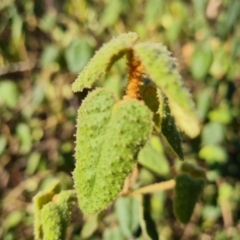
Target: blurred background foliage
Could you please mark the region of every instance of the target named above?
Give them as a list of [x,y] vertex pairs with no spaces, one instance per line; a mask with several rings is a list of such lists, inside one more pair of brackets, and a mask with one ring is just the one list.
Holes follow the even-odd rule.
[[[75,122],[77,110],[87,91],[77,94],[72,93],[70,85],[97,49],[104,43],[121,33],[131,31],[137,32],[141,40],[163,42],[177,59],[185,83],[192,93],[202,122],[202,132],[196,139],[190,139],[183,135],[183,142],[185,161],[196,163],[207,169],[208,182],[201,200],[197,205],[190,223],[184,227],[174,219],[172,207],[172,192],[160,192],[145,197],[136,203],[137,199],[127,198],[120,198],[107,210],[98,216],[84,217],[76,206],[72,219],[72,223],[68,230],[68,239],[147,239],[144,232],[151,230],[152,239],[179,239],[198,239],[211,240],[239,239],[240,233],[240,10],[240,0],[165,0],[70,0],[66,1],[48,0],[41,1],[33,0],[0,0],[0,191],[1,203],[0,238],[5,240],[18,239],[33,239],[33,220],[32,197],[40,190],[47,186],[52,179],[56,178],[61,181],[62,189],[72,188],[71,173],[74,167],[74,144]],[[164,152],[158,138],[152,138],[146,151],[141,154],[140,163],[145,167],[141,169],[137,183],[137,187],[170,179],[172,171],[178,163]],[[100,79],[99,84],[111,89],[121,97],[126,82],[126,65],[121,59],[111,70],[104,81]],[[140,219],[147,219],[146,229],[139,229],[139,210],[144,204],[146,210],[142,212]]]

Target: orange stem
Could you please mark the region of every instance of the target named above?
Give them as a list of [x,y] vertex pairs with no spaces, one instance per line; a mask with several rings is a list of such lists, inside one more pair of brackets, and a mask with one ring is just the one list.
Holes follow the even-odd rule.
[[129,72],[128,81],[128,85],[126,91],[126,95],[128,95],[124,97],[139,99],[140,97],[139,93],[139,89],[142,84],[141,79],[141,77],[143,73],[143,68],[141,62],[135,57],[134,57],[132,52],[129,52],[127,55],[128,64]]

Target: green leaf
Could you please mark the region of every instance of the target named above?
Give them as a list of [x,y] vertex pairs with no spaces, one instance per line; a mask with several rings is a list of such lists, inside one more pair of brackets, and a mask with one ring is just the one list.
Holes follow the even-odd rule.
[[198,96],[197,97],[197,108],[199,115],[199,116],[201,120],[205,120],[209,108],[211,103],[211,99],[213,95],[213,92],[211,88],[206,88],[199,92]]
[[232,115],[230,107],[225,103],[223,103],[218,107],[220,108],[216,108],[209,112],[208,116],[210,120],[214,122],[218,122],[223,124],[227,124],[231,123],[232,119]]
[[162,135],[164,138],[165,142],[167,142],[170,147],[175,155],[180,159],[183,160],[184,157],[183,154],[181,143],[182,143],[180,134],[177,127],[175,123],[175,120],[171,113],[167,97],[158,89],[158,95],[160,104],[159,108],[160,120],[160,128]]
[[228,157],[227,154],[226,150],[222,147],[218,145],[213,144],[211,145],[207,145],[202,148],[201,149],[199,153],[199,157],[207,161],[207,163],[211,164],[218,163],[223,163],[227,162]]
[[28,160],[27,167],[25,171],[26,175],[33,175],[35,171],[36,171],[39,164],[40,163],[41,155],[39,152],[34,152],[29,156]]
[[202,215],[203,219],[206,219],[207,221],[211,221],[213,226],[214,226],[215,222],[220,216],[221,218],[221,210],[219,205],[205,205],[203,211],[202,210]]
[[140,202],[140,222],[142,230],[142,234],[145,240],[157,240],[159,239],[158,234],[155,223],[154,222],[151,215],[151,209],[150,196],[148,195],[142,195],[144,196],[139,196],[138,198]]
[[92,48],[86,40],[82,40],[77,39],[77,40],[72,41],[70,45],[66,48],[65,53],[66,62],[69,70],[73,73],[79,73],[84,67],[92,56],[93,52]]
[[160,131],[164,141],[170,148],[174,155],[178,157],[179,159],[183,159],[183,155],[181,143],[181,137],[177,127],[175,123],[175,120],[171,113],[167,97],[163,94],[161,90],[154,85],[149,79],[144,79],[144,83],[143,86],[141,86],[140,90],[140,94],[143,100],[146,104],[154,113],[154,121],[157,126],[160,126]]
[[33,199],[34,215],[34,235],[37,240],[42,239],[43,235],[41,225],[41,210],[45,204],[49,203],[52,199],[54,195],[54,193],[52,192],[41,191],[36,195],[35,195]]
[[10,108],[15,108],[18,103],[19,97],[19,92],[16,84],[8,80],[7,80],[0,82],[0,106],[3,105],[5,105]]
[[118,227],[114,227],[110,228],[106,228],[103,234],[103,240],[125,240],[125,239],[121,231]]
[[97,51],[95,55],[88,64],[79,75],[75,81],[72,85],[73,92],[81,91],[85,88],[91,88],[94,82],[96,81],[111,68],[112,64],[124,55],[128,51],[132,49],[132,45],[137,41],[138,37],[136,33],[129,33],[123,34],[117,37],[112,39],[109,43],[105,44],[99,51]]
[[24,123],[19,123],[17,126],[16,131],[21,144],[20,147],[20,152],[24,154],[28,153],[30,150],[32,146],[32,137],[30,129],[28,125]]
[[213,59],[213,55],[211,49],[210,49],[206,47],[202,47],[204,48],[196,49],[192,57],[191,66],[191,71],[194,78],[198,80],[204,80],[204,79],[208,73],[212,63]]
[[224,127],[221,123],[215,122],[210,122],[205,125],[201,134],[201,141],[203,145],[217,144],[222,142],[224,139],[225,135],[224,131]]
[[93,216],[89,216],[89,217],[83,226],[83,227],[81,231],[81,238],[85,239],[89,239],[90,236],[97,230],[98,226],[98,215],[91,215]]
[[14,228],[22,222],[23,222],[24,216],[25,216],[25,212],[23,211],[13,211],[9,213],[6,218],[5,217],[3,222],[2,220],[2,226],[5,232],[6,231],[9,229]]
[[194,107],[192,99],[188,91],[183,85],[181,78],[176,67],[175,61],[170,55],[166,48],[161,44],[155,43],[139,43],[134,46],[134,52],[140,59],[146,72],[158,87],[160,87],[164,94],[168,97],[171,110],[179,126],[188,136],[193,138],[197,136],[200,131],[200,127],[198,118],[194,110]]
[[213,77],[217,79],[221,79],[227,72],[232,62],[230,55],[226,50],[224,47],[224,45],[220,45],[217,49],[214,50],[214,53],[213,62],[210,69],[210,72]]
[[143,166],[160,175],[165,175],[169,174],[170,169],[169,164],[164,154],[162,145],[158,137],[154,136],[151,137],[151,138],[140,152],[138,156],[138,162]]
[[17,47],[18,45],[20,40],[23,32],[22,27],[23,29],[23,20],[21,15],[20,15],[16,12],[13,16],[12,20],[12,24],[11,29],[10,27],[12,33],[11,34],[13,43],[15,43]]
[[108,1],[108,3],[104,9],[104,10],[101,16],[102,16],[101,20],[101,25],[103,26],[107,26],[107,27],[115,25],[118,20],[120,17],[120,16],[122,9],[123,2],[120,0],[110,0],[112,1]]
[[58,193],[60,190],[60,184],[58,180],[52,180],[48,185],[47,190],[38,192],[34,197],[33,199],[34,217],[34,235],[36,239],[42,239],[43,233],[42,234],[41,221],[41,210],[47,203],[51,202],[52,199],[55,193]]
[[134,234],[137,230],[139,226],[139,203],[136,198],[132,197],[122,197],[118,198],[115,204],[115,207],[120,227],[124,236],[128,239],[134,238]]
[[[151,1],[148,1],[147,0],[145,9],[146,8],[144,16],[144,20],[146,24],[150,26],[151,24],[156,23],[156,18],[157,20],[160,14],[162,15],[164,11],[164,8],[166,4],[164,1],[154,0]],[[159,21],[161,21],[160,18]]]
[[55,45],[49,45],[45,47],[42,53],[41,58],[41,63],[43,67],[46,67],[53,63],[57,61],[60,55],[60,49]]
[[62,236],[65,236],[67,227],[68,227],[71,215],[73,208],[73,204],[75,200],[75,195],[73,191],[71,190],[61,191],[58,195],[55,195],[54,198],[55,202],[58,207],[59,212],[61,217],[62,231]]
[[203,190],[205,184],[205,180],[202,178],[195,178],[197,179],[192,178],[189,174],[183,173],[176,177],[176,184],[174,190],[174,194],[173,203],[174,213],[177,219],[181,221],[183,223],[188,223],[191,217],[194,210],[195,205],[199,198],[199,197]]
[[58,207],[52,202],[50,202],[44,206],[41,211],[41,223],[43,234],[43,240],[54,240],[59,239],[57,240],[62,240],[64,239],[62,233],[62,225],[61,216]]
[[144,78],[143,81],[144,85],[143,83],[140,87],[140,95],[142,99],[144,102],[154,114],[153,117],[154,122],[158,127],[159,125],[159,112],[158,114],[159,106],[159,100],[157,96],[157,87],[155,84],[154,85],[150,79]]
[[146,142],[152,128],[152,118],[150,110],[140,101],[133,99],[116,102],[115,98],[111,93],[104,89],[97,89],[88,95],[79,109],[77,123],[76,146],[76,167],[73,174],[77,196],[79,201],[79,205],[85,214],[94,214],[105,209],[123,188],[124,181],[127,176],[133,169],[136,163],[138,152]]

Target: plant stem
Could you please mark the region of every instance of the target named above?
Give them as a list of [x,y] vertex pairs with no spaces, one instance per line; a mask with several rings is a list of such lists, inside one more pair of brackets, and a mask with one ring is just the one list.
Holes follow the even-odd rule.
[[139,88],[142,83],[141,81],[141,77],[143,73],[143,70],[141,62],[134,56],[132,51],[127,54],[128,69],[129,73],[128,80],[128,85],[126,90],[126,94],[125,98],[132,98],[139,99]]
[[168,190],[174,188],[175,184],[175,180],[173,179],[163,182],[155,184],[150,185],[145,187],[143,187],[139,189],[137,189],[129,193],[129,195],[136,195],[143,194],[154,193],[159,191]]

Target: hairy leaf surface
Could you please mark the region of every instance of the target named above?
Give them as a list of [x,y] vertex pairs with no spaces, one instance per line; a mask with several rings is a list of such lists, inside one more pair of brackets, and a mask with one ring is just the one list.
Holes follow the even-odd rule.
[[136,33],[131,32],[129,33],[121,34],[121,35],[113,39],[102,47],[99,51],[97,51],[95,55],[88,64],[79,75],[75,81],[72,85],[72,89],[74,92],[81,91],[85,88],[91,88],[94,82],[98,80],[101,76],[101,75],[106,73],[115,61],[122,57],[126,52],[132,49],[133,44],[137,41],[138,37]]
[[175,61],[170,55],[166,48],[161,44],[155,43],[139,43],[134,46],[134,50],[136,54],[140,59],[144,67],[146,72],[155,83],[159,87],[160,87],[164,94],[168,97],[173,116],[174,115],[179,126],[187,135],[191,137],[195,137],[199,134],[200,130],[199,122],[194,110],[193,102],[189,93],[183,85],[181,78],[176,67]]
[[74,191],[70,190],[65,190],[67,191],[63,191],[57,195],[55,195],[56,203],[57,206],[59,210],[59,212],[61,216],[62,232],[62,236],[64,236],[66,235],[66,231],[69,224],[70,218],[72,212],[73,206],[74,201],[76,200],[75,197]]
[[36,239],[42,239],[41,219],[41,210],[47,203],[51,202],[51,201],[55,194],[60,192],[60,182],[57,180],[52,180],[45,191],[41,191],[36,194],[33,199],[34,215],[34,234]]
[[181,143],[181,137],[177,127],[175,121],[174,117],[171,114],[171,112],[167,97],[166,97],[160,89],[150,80],[147,83],[145,79],[144,84],[144,85],[141,86],[140,91],[141,96],[146,105],[154,112],[154,120],[155,124],[159,127],[161,136],[163,137],[162,139],[168,146],[174,154],[176,156],[180,159],[183,159],[183,155]]
[[41,211],[41,224],[43,232],[43,240],[50,240],[63,239],[62,230],[62,225],[61,216],[58,207],[52,202],[47,203],[49,204],[44,205],[44,206]]
[[97,89],[88,95],[82,104],[78,113],[76,144],[76,167],[73,174],[79,204],[84,213],[89,214],[94,214],[101,211],[106,208],[122,189],[126,177],[134,168],[137,158],[138,152],[145,143],[151,131],[152,125],[152,115],[149,109],[140,101],[133,99],[116,102],[115,98],[109,91],[102,89]]

